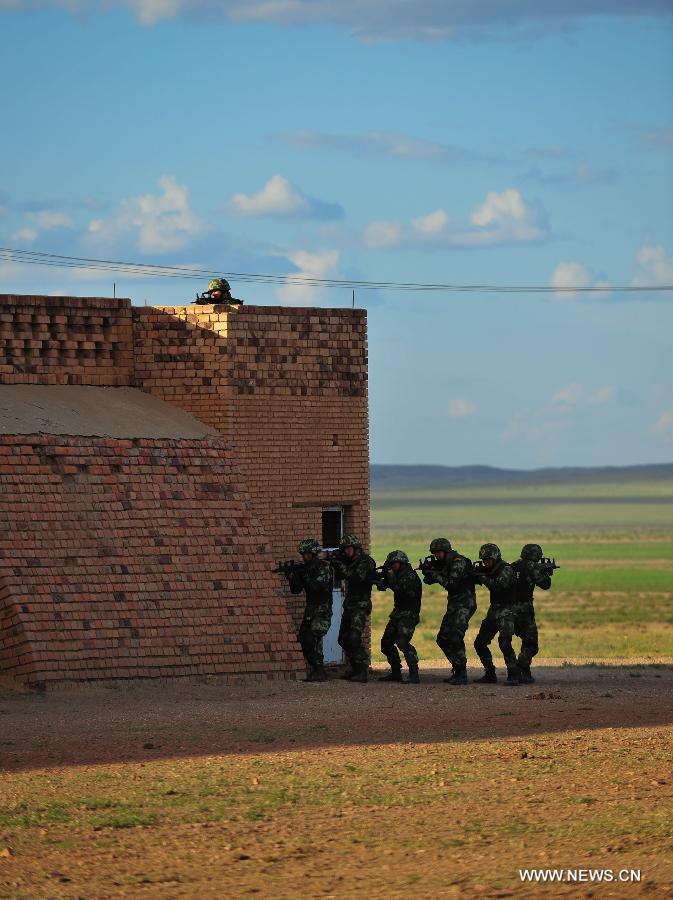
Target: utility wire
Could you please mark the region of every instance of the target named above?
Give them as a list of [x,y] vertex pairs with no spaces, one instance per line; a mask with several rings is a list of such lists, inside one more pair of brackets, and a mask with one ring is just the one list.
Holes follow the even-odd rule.
[[601,293],[668,292],[673,291],[673,285],[615,286],[592,286],[580,287],[486,284],[423,283],[320,278],[301,274],[280,275],[226,271],[193,267],[173,266],[68,256],[38,251],[0,247],[1,258],[20,264],[114,272],[139,277],[186,279],[202,280],[222,276],[249,283],[297,285],[332,288],[413,292],[557,293]]

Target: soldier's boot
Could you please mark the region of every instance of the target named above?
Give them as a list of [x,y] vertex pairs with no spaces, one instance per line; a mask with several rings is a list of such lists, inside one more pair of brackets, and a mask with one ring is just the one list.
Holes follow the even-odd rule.
[[340,679],[345,680],[350,680],[357,672],[357,666],[349,659],[348,661],[349,669],[339,676]]
[[401,666],[396,667],[392,667],[391,672],[387,675],[378,677],[379,682],[396,682],[400,683],[403,681],[401,671]]
[[411,663],[409,665],[408,677],[405,683],[407,684],[420,684],[419,668],[417,664]]
[[445,679],[446,683],[453,685],[467,685],[468,681],[466,668],[465,664],[454,668],[453,675],[449,679]]
[[520,674],[519,669],[516,667],[508,670],[505,685],[510,686],[518,686],[520,683]]
[[522,684],[531,684],[535,682],[535,680],[531,673],[530,666],[519,666],[519,682]]
[[348,681],[355,683],[359,683],[366,684],[368,681],[368,669],[367,665],[363,665],[356,669],[348,679]]
[[494,666],[486,667],[485,672],[483,676],[477,679],[475,679],[475,683],[482,684],[497,684],[498,682],[496,671]]
[[325,682],[327,679],[327,675],[323,667],[313,667],[307,675],[304,680],[305,682],[314,683]]

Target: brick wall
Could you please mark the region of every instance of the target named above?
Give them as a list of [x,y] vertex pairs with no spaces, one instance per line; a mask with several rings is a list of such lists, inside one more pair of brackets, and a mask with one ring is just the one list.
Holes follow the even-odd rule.
[[[236,459],[276,558],[296,557],[296,542],[307,535],[321,539],[321,508],[344,505],[346,529],[369,541],[369,488],[366,312],[361,310],[244,306],[235,310],[209,305],[134,310],[136,361],[136,378],[143,389],[184,407],[231,440]],[[301,600],[289,599],[296,621],[301,611]]]
[[[0,570],[0,607],[3,625],[0,665],[39,679],[53,677],[60,653],[75,677],[94,677],[93,672],[147,672],[150,658],[156,671],[190,672],[199,666],[246,670],[246,658],[262,666],[258,644],[250,637],[248,650],[236,657],[192,643],[172,669],[164,660],[160,647],[178,647],[170,636],[184,624],[177,597],[187,598],[194,585],[181,579],[193,561],[204,567],[205,581],[229,581],[222,595],[202,584],[204,608],[228,596],[227,615],[235,616],[236,601],[269,604],[282,580],[268,574],[273,560],[295,556],[297,541],[309,535],[321,539],[321,510],[331,505],[344,507],[346,528],[369,542],[369,503],[366,313],[361,310],[245,306],[237,309],[215,306],[132,308],[128,299],[0,296],[0,383],[132,385],[185,409],[221,433],[223,440],[212,444],[214,470],[211,483],[236,481],[242,511],[247,497],[252,505],[234,519],[246,522],[241,538],[229,535],[240,559],[255,556],[261,594],[247,595],[234,567],[224,569],[222,579],[211,575],[220,558],[196,523],[200,500],[217,498],[192,483],[187,498],[177,499],[163,526],[170,532],[170,545],[183,538],[180,554],[155,553],[172,559],[168,570],[152,556],[138,556],[137,576],[147,563],[153,577],[180,584],[165,610],[164,631],[118,635],[110,621],[133,620],[131,610],[146,611],[144,586],[133,592],[133,580],[124,575],[125,588],[99,585],[89,567],[79,571],[78,541],[84,546],[100,512],[114,535],[116,504],[134,501],[132,508],[121,507],[124,527],[149,528],[151,515],[160,516],[165,501],[173,502],[158,446],[152,462],[140,464],[134,455],[138,448],[87,439],[37,438],[66,469],[52,470],[43,453],[21,439],[11,447],[11,467],[18,467],[18,481],[5,481],[12,502],[9,532],[0,520],[6,552]],[[17,566],[7,562],[18,548],[8,540],[17,522],[28,522],[28,500],[35,505],[41,493],[49,494],[49,522],[88,522],[65,537],[43,524],[40,549]],[[69,621],[69,614],[86,610],[71,659],[57,622]],[[87,457],[111,450],[124,452],[110,471],[83,470]],[[72,585],[73,608],[60,608],[48,587],[62,576]],[[203,559],[192,559],[197,542],[184,543],[186,521],[206,543]],[[303,600],[284,595],[273,615],[288,608],[297,624]],[[296,662],[296,643],[282,625],[283,650]],[[46,565],[50,555],[76,561],[74,570]],[[268,656],[268,671],[290,665],[282,656]],[[251,632],[270,623],[240,616]],[[123,480],[132,474],[140,478],[126,498]],[[197,613],[210,624],[219,614]],[[34,586],[40,605],[28,604]],[[96,618],[93,607],[102,609],[108,617]],[[116,543],[115,559],[121,559],[122,544]],[[134,554],[147,545],[139,539]],[[254,547],[248,540],[256,527]],[[184,477],[194,464],[187,462]]]
[[0,437],[0,486],[3,514],[0,524],[0,671],[30,682],[82,679],[183,675],[290,674],[304,668],[284,598],[270,572],[272,561],[228,448],[221,439],[163,440],[22,435]]
[[0,295],[0,383],[79,384],[118,386],[131,384],[133,372],[133,338],[130,300],[125,299]]

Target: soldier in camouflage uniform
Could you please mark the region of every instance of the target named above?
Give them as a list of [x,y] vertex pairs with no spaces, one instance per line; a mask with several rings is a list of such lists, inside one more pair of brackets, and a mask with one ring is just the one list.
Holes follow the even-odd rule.
[[476,681],[480,683],[498,683],[489,644],[498,633],[498,642],[506,663],[508,675],[506,684],[511,686],[520,684],[517,656],[512,646],[512,639],[515,633],[516,613],[516,575],[512,567],[501,558],[501,553],[497,545],[488,543],[481,547],[479,553],[481,565],[474,568],[475,583],[488,587],[490,594],[490,605],[486,616],[481,624],[474,646],[485,670],[484,676]]
[[383,575],[377,583],[378,590],[392,589],[394,596],[394,607],[381,640],[381,651],[386,657],[391,667],[391,673],[378,679],[382,681],[402,682],[401,661],[398,649],[401,650],[407,663],[409,673],[407,683],[420,684],[417,652],[411,641],[420,617],[422,586],[420,579],[410,564],[405,552],[398,550],[389,553],[383,568]]
[[452,685],[464,685],[468,683],[466,667],[467,661],[464,639],[470,620],[476,609],[476,596],[471,561],[454,550],[447,538],[435,538],[430,545],[430,552],[434,557],[434,563],[421,566],[424,576],[424,583],[429,584],[437,583],[447,590],[447,609],[442,621],[436,641],[452,665],[452,676],[444,681]]
[[219,277],[210,281],[208,285],[207,290],[200,295],[197,295],[196,304],[211,304],[232,306],[233,305],[242,305],[243,301],[237,298],[232,297],[229,283],[225,278]]
[[339,555],[331,561],[337,578],[346,582],[346,590],[338,642],[343,649],[351,667],[351,672],[343,677],[350,681],[367,684],[369,656],[363,642],[363,634],[372,609],[371,595],[373,584],[377,579],[376,564],[373,558],[364,553],[360,539],[354,535],[344,535],[339,546]]
[[319,558],[320,545],[316,540],[306,539],[299,543],[298,550],[303,560],[303,565],[294,568],[286,574],[292,594],[306,593],[306,604],[303,618],[298,634],[298,639],[309,669],[305,682],[325,682],[326,676],[322,646],[323,637],[329,629],[332,616],[332,600],[333,578],[331,568],[328,562]]
[[534,591],[536,587],[547,590],[551,587],[551,576],[548,570],[540,567],[540,562],[543,558],[542,548],[536,544],[526,544],[521,551],[521,558],[511,565],[517,575],[516,590],[516,604],[515,635],[523,640],[518,660],[518,665],[521,683],[529,684],[534,682],[530,667],[533,657],[538,653],[538,635],[533,602]]

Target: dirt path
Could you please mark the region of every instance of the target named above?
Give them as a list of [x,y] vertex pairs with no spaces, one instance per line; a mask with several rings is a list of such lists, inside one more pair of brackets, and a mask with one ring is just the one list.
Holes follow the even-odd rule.
[[39,767],[128,761],[163,757],[258,752],[261,745],[273,750],[407,740],[434,741],[530,734],[578,728],[628,727],[673,724],[673,666],[537,667],[535,685],[515,687],[471,685],[456,690],[442,683],[448,671],[437,663],[423,671],[423,685],[384,685],[375,680],[386,668],[380,664],[368,685],[355,685],[335,679],[322,686],[285,681],[249,686],[175,684],[77,688],[39,695],[24,693],[0,693],[0,765],[9,770]]

